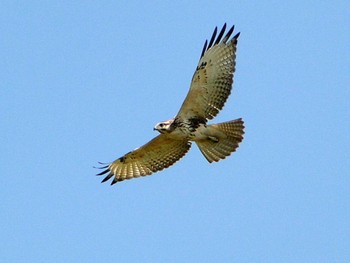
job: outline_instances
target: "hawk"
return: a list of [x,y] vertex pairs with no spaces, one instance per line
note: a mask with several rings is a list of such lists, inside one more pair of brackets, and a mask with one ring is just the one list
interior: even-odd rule
[[240,32],[231,37],[234,30],[234,25],[224,35],[226,28],[226,22],[217,36],[217,27],[216,27],[209,42],[206,40],[197,66],[192,79],[189,91],[177,115],[172,119],[157,124],[153,129],[161,133],[146,144],[128,153],[109,164],[99,168],[104,170],[97,175],[107,175],[101,182],[105,182],[113,177],[111,185],[124,180],[149,175],[167,168],[175,163],[189,151],[192,142],[196,143],[202,153],[209,163],[218,161],[227,157],[238,148],[239,144],[243,139],[244,131],[244,124],[242,118],[226,122],[207,125],[207,121],[215,117],[222,108],[231,92],[235,68],[236,48]]

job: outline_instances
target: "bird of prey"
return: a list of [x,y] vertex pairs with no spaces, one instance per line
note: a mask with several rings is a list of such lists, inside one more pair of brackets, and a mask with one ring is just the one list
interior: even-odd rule
[[149,175],[172,165],[181,158],[190,150],[192,140],[196,143],[202,153],[209,163],[223,159],[236,150],[243,139],[244,131],[244,124],[242,118],[226,122],[215,124],[207,124],[207,121],[215,117],[222,108],[231,92],[235,68],[236,48],[240,32],[231,37],[234,30],[234,25],[226,32],[226,23],[217,36],[217,26],[209,42],[206,40],[197,66],[192,79],[189,91],[177,115],[172,119],[156,124],[154,130],[159,131],[159,135],[144,145],[126,154],[100,169],[105,169],[97,175],[107,175],[101,182],[105,182],[113,177],[112,184],[128,179]]

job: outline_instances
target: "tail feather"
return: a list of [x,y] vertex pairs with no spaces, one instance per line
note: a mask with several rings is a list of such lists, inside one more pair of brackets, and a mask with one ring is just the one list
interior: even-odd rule
[[196,141],[197,144],[200,150],[205,157],[210,163],[214,161],[216,162],[227,157],[238,148],[239,144],[243,139],[244,131],[244,123],[242,119],[238,119],[236,120],[230,121],[222,123],[210,125],[207,126],[210,136],[205,140]]

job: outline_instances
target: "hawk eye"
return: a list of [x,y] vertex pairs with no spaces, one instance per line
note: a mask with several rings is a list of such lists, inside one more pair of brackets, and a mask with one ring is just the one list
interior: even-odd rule
[[163,127],[165,125],[162,123],[158,126]]

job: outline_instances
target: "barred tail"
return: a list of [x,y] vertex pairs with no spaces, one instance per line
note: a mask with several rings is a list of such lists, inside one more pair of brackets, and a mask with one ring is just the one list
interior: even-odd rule
[[196,141],[197,144],[200,150],[205,157],[210,163],[214,161],[216,162],[227,157],[238,148],[239,144],[243,139],[244,129],[244,123],[242,118],[235,120],[217,124],[209,125],[207,127],[211,133],[216,134],[213,136],[209,136],[207,140]]

